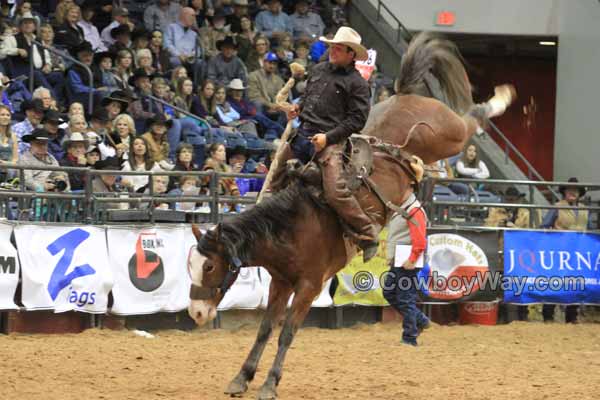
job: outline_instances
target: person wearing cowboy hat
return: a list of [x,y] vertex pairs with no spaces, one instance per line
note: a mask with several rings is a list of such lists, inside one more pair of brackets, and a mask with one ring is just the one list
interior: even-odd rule
[[281,0],[268,0],[267,10],[262,11],[256,16],[255,23],[257,31],[261,33],[273,41],[276,42],[284,32],[293,33],[293,27],[291,19],[286,13],[282,11]]
[[[86,152],[89,142],[83,135],[82,133],[77,132],[73,132],[68,139],[63,142],[63,147],[66,152],[65,156],[59,162],[61,166],[82,168],[87,166]],[[71,190],[85,190],[85,183],[86,175],[81,172],[69,172],[68,175]]]
[[[594,229],[588,210],[580,210],[576,209],[550,209],[545,215],[540,228],[550,229],[582,231]],[[586,192],[586,188],[582,186],[569,186],[563,185],[559,187],[559,191],[563,197],[563,199],[554,204],[557,206],[567,206],[576,207],[580,205],[580,201]],[[575,305],[568,305],[565,309],[565,321],[568,323],[577,323],[578,313],[579,306]],[[550,322],[554,321],[555,304],[544,304],[542,308],[543,317],[545,322]],[[571,177],[568,181],[569,184],[576,184],[580,181],[575,177]]]
[[112,29],[110,33],[111,37],[115,40],[113,44],[109,47],[109,51],[116,54],[121,50],[127,50],[131,52],[131,30],[128,24],[122,24]]
[[228,91],[229,95],[228,100],[232,108],[240,114],[240,119],[253,121],[259,125],[263,134],[262,136],[267,140],[272,140],[281,136],[285,128],[279,123],[274,121],[263,113],[258,111],[256,106],[250,101],[244,98],[244,91],[246,88],[240,79],[233,79],[228,86]]
[[116,90],[120,88],[116,75],[113,71],[113,67],[115,60],[116,56],[113,52],[106,51],[94,53],[94,64],[97,68],[99,72],[100,76],[100,87],[105,88],[108,90]]
[[85,0],[81,6],[81,20],[76,24],[83,30],[84,38],[87,41],[92,45],[94,52],[104,52],[108,50],[101,38],[97,27],[92,21],[95,17],[98,0]]
[[118,115],[126,112],[129,105],[130,101],[126,93],[122,90],[117,90],[110,93],[110,95],[102,99],[101,106],[106,108],[108,115],[109,121],[113,121]]
[[[94,194],[109,194],[119,192],[116,183],[118,175],[113,173],[103,174],[94,175],[92,181],[92,190]],[[105,159],[97,161],[94,166],[94,170],[105,171],[121,171],[121,165],[117,157],[109,157]],[[116,202],[112,203],[104,202],[98,206],[102,209],[116,209],[129,208],[126,206],[122,206],[123,203]]]
[[230,32],[237,34],[242,33],[241,25],[241,21],[242,17],[249,16],[248,12],[249,4],[248,0],[233,0],[233,13],[226,17],[226,23],[230,28]]
[[68,189],[68,178],[65,173],[56,171],[49,171],[46,167],[58,167],[59,164],[55,157],[48,153],[48,148],[49,134],[44,128],[37,128],[23,137],[23,141],[30,144],[30,148],[25,151],[19,158],[18,164],[28,166],[39,166],[41,170],[26,169],[24,173],[25,183],[26,189],[42,192],[45,191],[53,191],[63,189]]
[[68,90],[71,94],[71,102],[79,102],[83,104],[88,104],[89,98],[89,94],[91,91],[94,98],[94,103],[98,104],[104,96],[105,91],[100,89],[102,80],[100,71],[97,66],[93,65],[94,54],[91,44],[86,41],[71,49],[71,53],[82,63],[92,70],[92,82],[86,69],[77,64],[73,64],[66,72],[67,84]]
[[279,166],[273,174],[272,190],[282,189],[285,182],[285,166],[288,159],[297,158],[305,164],[314,158],[321,164],[324,194],[327,202],[350,228],[347,232],[357,243],[363,251],[363,258],[366,263],[377,253],[379,228],[363,210],[357,200],[349,189],[343,175],[343,158],[346,141],[352,133],[360,132],[364,126],[370,109],[370,92],[368,84],[354,66],[356,60],[366,60],[368,56],[367,50],[361,43],[361,36],[350,27],[340,27],[332,39],[321,38],[329,47],[329,60],[313,66],[306,88],[299,104],[295,104],[288,115],[289,120],[295,118],[299,115],[301,123],[295,135],[280,151]]
[[42,122],[44,128],[48,133],[49,137],[48,144],[48,152],[58,160],[61,160],[65,154],[62,144],[66,132],[58,126],[65,122],[62,118],[60,112],[50,109],[45,112]]
[[225,86],[227,86],[232,79],[239,78],[245,85],[247,82],[247,75],[245,66],[243,62],[235,53],[237,46],[235,39],[231,36],[228,36],[217,42],[217,48],[220,52],[209,61],[207,69],[207,78],[218,84]]
[[26,118],[22,121],[14,125],[12,128],[19,142],[19,154],[24,153],[29,147],[29,143],[22,140],[22,138],[33,131],[41,122],[44,116],[45,110],[41,99],[25,100],[21,105],[21,109],[25,114]]
[[112,22],[104,28],[101,32],[101,38],[104,43],[106,47],[110,47],[114,42],[114,40],[111,34],[112,29],[124,24],[128,25],[131,30],[135,29],[135,24],[129,20],[129,13],[128,9],[120,7],[112,7]]
[[145,9],[143,19],[145,28],[150,31],[155,30],[160,30],[165,31],[169,25],[177,22],[181,9],[179,2],[170,0],[156,0]]
[[[540,225],[541,217],[541,212],[538,210],[533,210],[534,212],[533,224],[530,223],[530,210],[525,208],[515,207],[494,207],[489,209],[488,216],[485,221],[485,226],[496,227],[523,228],[534,228]],[[522,204],[525,194],[520,192],[516,187],[510,185],[503,194],[503,202],[513,204]]]
[[147,132],[141,136],[148,142],[148,151],[153,161],[158,163],[163,169],[172,169],[172,165],[170,165],[169,158],[170,147],[167,137],[167,131],[173,126],[173,121],[166,119],[163,114],[158,114],[147,120]]

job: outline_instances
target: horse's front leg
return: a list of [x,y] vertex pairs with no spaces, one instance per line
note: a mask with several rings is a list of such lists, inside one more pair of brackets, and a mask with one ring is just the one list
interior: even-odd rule
[[287,303],[292,291],[292,287],[286,282],[273,279],[270,284],[268,304],[265,315],[262,320],[258,331],[256,340],[249,354],[240,371],[237,375],[230,383],[225,393],[234,396],[238,396],[246,392],[248,387],[248,382],[253,379],[260,359],[274,327],[284,313]]
[[283,364],[286,353],[290,346],[297,331],[304,320],[309,310],[314,299],[320,293],[321,287],[318,287],[308,282],[301,282],[299,287],[295,292],[295,296],[290,311],[289,311],[279,337],[278,346],[278,350],[275,359],[266,379],[259,392],[258,397],[259,400],[271,400],[277,398],[276,388],[281,378]]

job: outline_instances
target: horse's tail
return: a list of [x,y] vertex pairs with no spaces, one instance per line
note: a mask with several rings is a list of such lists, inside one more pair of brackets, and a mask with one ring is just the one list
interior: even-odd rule
[[[430,32],[422,32],[413,39],[402,59],[400,70],[400,75],[396,81],[395,87],[396,93],[409,94],[417,94],[429,96],[434,95],[431,91],[431,78],[427,75],[432,74],[439,82],[440,88],[443,92],[444,101],[456,112],[460,114],[467,112],[473,103],[471,92],[471,88],[464,65],[462,56],[454,43]],[[429,83],[429,88],[425,85]]]

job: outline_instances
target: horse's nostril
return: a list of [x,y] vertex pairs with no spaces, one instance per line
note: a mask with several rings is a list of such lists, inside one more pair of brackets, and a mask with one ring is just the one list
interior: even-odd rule
[[202,319],[202,312],[200,311],[199,310],[196,314],[196,319]]

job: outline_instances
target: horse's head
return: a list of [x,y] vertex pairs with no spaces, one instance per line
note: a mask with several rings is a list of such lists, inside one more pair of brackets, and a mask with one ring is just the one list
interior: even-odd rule
[[188,310],[190,316],[201,326],[215,318],[217,314],[217,307],[227,291],[236,279],[242,264],[231,245],[222,237],[221,225],[217,225],[213,231],[209,231],[203,235],[196,226],[191,227],[197,240],[198,244],[192,248],[188,257],[188,269],[192,283],[190,294],[191,301]]

